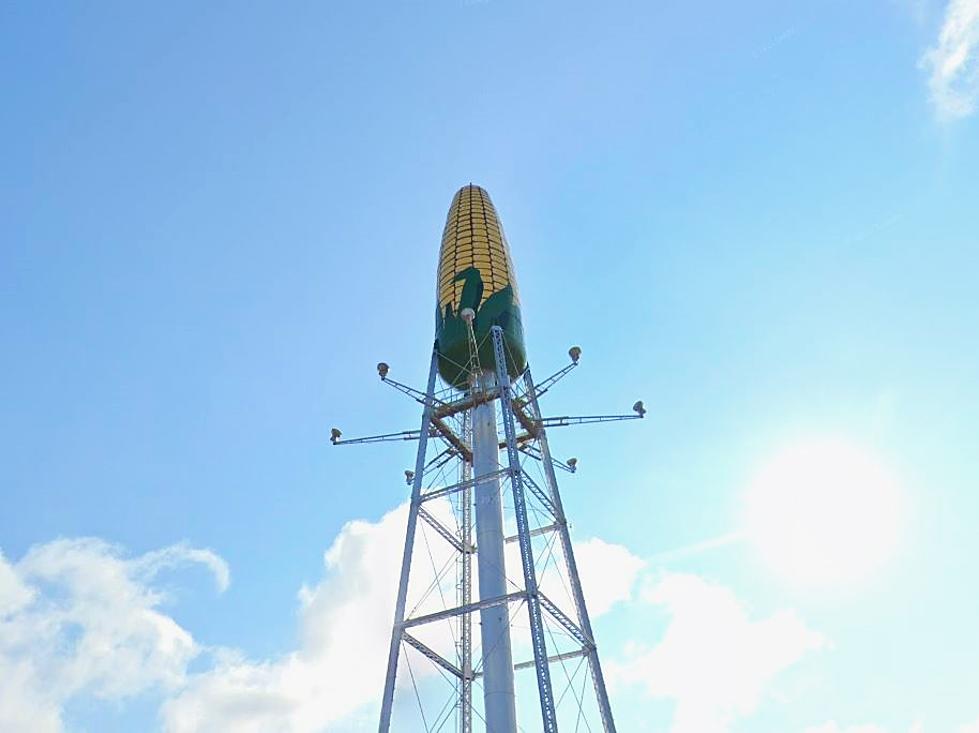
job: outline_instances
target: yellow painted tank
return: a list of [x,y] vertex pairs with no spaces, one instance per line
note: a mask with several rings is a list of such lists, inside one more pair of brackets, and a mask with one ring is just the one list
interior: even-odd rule
[[458,389],[467,389],[470,380],[472,367],[466,315],[473,315],[473,328],[478,349],[478,364],[483,369],[496,369],[490,329],[497,324],[503,329],[507,355],[508,373],[515,378],[526,369],[526,354],[516,279],[509,247],[490,197],[482,188],[471,184],[460,189],[454,196],[447,218],[440,249],[437,286],[436,335],[440,376]]

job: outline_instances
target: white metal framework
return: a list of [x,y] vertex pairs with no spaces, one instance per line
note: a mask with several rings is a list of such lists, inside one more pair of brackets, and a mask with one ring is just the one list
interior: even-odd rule
[[[476,338],[471,335],[469,391],[462,393],[439,383],[437,351],[433,350],[427,387],[424,393],[390,379],[386,363],[377,365],[382,380],[424,405],[420,429],[345,441],[334,428],[334,445],[418,439],[415,469],[405,473],[412,490],[380,717],[379,732],[444,731],[506,733],[521,731],[616,731],[556,477],[556,469],[574,472],[577,460],[557,461],[551,456],[546,427],[642,418],[646,410],[638,401],[633,414],[548,418],[542,417],[538,398],[578,364],[580,348],[570,350],[572,362],[536,387],[528,367],[515,382],[508,374],[504,331],[495,326],[490,331],[495,359],[493,370],[479,366]],[[473,617],[479,622],[478,641],[473,634]],[[535,681],[520,673],[534,668]]]

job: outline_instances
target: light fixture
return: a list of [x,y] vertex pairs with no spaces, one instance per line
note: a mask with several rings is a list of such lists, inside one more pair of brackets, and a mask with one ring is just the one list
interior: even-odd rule
[[379,375],[382,380],[386,378],[389,370],[389,366],[386,362],[381,362],[377,364],[377,370]]
[[579,360],[581,353],[581,348],[577,346],[574,346],[569,349],[569,355],[573,363],[577,364]]

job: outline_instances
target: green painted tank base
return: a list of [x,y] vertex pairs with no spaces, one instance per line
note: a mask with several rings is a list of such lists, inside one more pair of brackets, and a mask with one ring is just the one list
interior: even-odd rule
[[446,382],[462,390],[468,389],[470,377],[470,349],[467,323],[458,315],[466,308],[471,308],[475,313],[473,329],[478,349],[479,366],[483,369],[495,370],[496,366],[490,330],[497,325],[503,329],[507,356],[507,372],[514,378],[522,374],[526,367],[526,354],[520,310],[510,285],[497,291],[480,303],[482,292],[482,281],[476,268],[469,268],[459,274],[459,278],[473,284],[472,288],[464,288],[460,304],[454,313],[451,306],[447,305],[436,313],[436,332],[439,373]]

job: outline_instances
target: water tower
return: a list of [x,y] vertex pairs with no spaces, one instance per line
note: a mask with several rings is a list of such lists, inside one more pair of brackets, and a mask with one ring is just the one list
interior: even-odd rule
[[643,418],[643,402],[635,403],[632,414],[544,417],[539,398],[579,364],[581,349],[569,349],[570,363],[536,384],[527,361],[518,291],[510,250],[492,202],[484,189],[468,184],[454,196],[443,233],[438,265],[435,339],[425,391],[394,381],[385,362],[377,365],[381,380],[422,405],[421,429],[347,440],[334,428],[331,442],[340,445],[417,440],[415,468],[404,473],[411,490],[405,542],[380,714],[379,733],[456,730],[461,733],[578,730],[616,730],[557,480],[557,471],[575,473],[577,459],[557,460],[552,456],[546,431],[555,427]]

